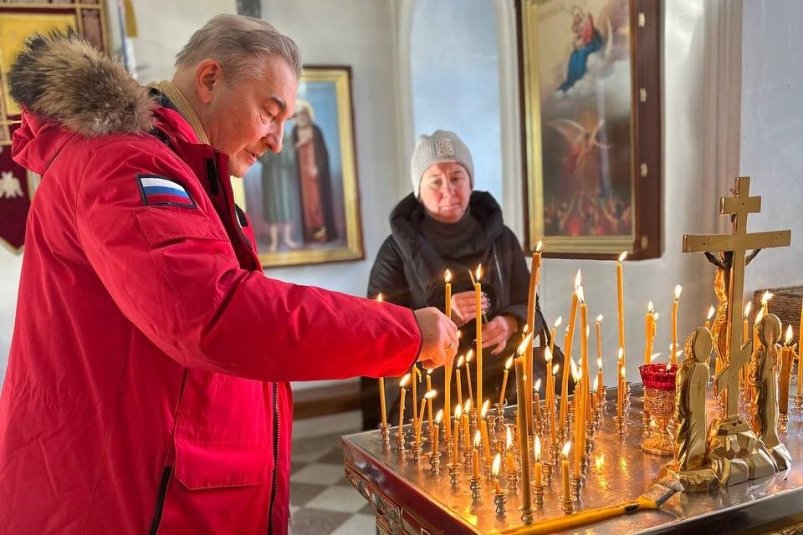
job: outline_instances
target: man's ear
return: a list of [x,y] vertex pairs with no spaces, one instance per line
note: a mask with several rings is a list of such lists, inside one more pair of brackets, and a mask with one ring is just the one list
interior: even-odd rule
[[203,104],[207,104],[211,102],[214,90],[222,83],[223,72],[220,64],[215,59],[205,59],[196,67],[195,74],[195,87],[199,101]]

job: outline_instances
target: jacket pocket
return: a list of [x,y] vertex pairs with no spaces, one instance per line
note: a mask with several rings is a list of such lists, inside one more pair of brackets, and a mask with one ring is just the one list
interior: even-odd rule
[[266,480],[270,461],[264,449],[255,450],[246,446],[240,442],[197,442],[183,441],[176,444],[175,478],[189,490],[208,489],[226,487],[236,487],[263,484]]

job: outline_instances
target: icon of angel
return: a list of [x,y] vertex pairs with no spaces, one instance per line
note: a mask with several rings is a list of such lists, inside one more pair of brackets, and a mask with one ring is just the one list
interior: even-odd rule
[[564,191],[604,196],[610,192],[610,179],[607,173],[603,172],[599,154],[599,150],[607,150],[611,148],[611,144],[603,142],[605,119],[600,119],[592,131],[572,119],[558,119],[548,123],[566,140],[566,149],[561,161],[561,174],[567,182]]

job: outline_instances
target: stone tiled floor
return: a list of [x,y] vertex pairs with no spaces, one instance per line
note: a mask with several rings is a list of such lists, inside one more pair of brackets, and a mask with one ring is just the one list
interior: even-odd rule
[[363,535],[376,533],[373,507],[346,481],[343,465],[340,436],[360,431],[360,415],[356,412],[328,417],[297,421],[294,427],[293,462],[290,480],[291,519],[290,526],[290,535]]

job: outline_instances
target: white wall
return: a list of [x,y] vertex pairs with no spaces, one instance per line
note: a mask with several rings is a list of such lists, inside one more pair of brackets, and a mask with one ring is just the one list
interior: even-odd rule
[[743,22],[741,175],[751,176],[751,195],[762,195],[762,213],[749,218],[750,231],[792,229],[792,247],[763,251],[748,267],[746,290],[803,285],[803,220],[800,216],[803,191],[803,76],[801,72],[798,42],[799,22],[803,20],[803,3],[798,0],[745,0]]

